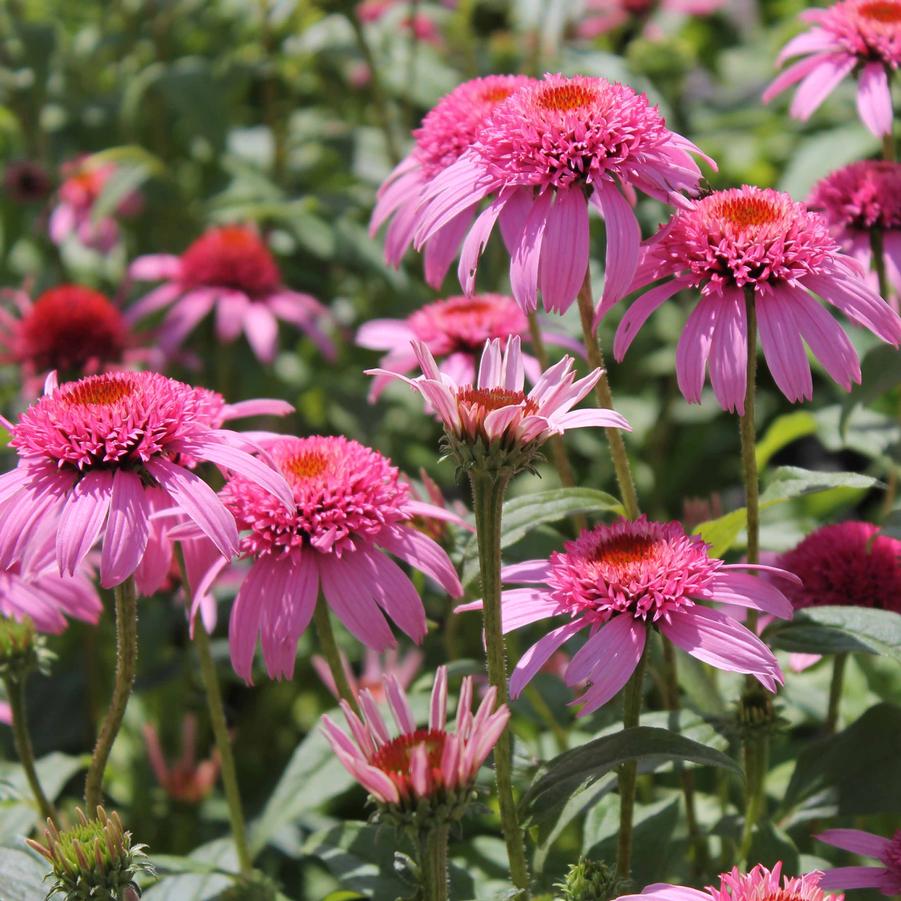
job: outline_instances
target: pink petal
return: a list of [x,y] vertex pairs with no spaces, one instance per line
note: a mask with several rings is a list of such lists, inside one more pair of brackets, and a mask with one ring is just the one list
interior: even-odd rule
[[104,536],[101,558],[101,584],[105,589],[120,584],[136,571],[146,549],[150,532],[150,515],[152,509],[146,497],[144,487],[139,477],[133,473],[118,469],[113,475],[111,500],[107,527]]
[[861,379],[860,363],[856,351],[843,329],[823,307],[809,296],[806,291],[786,288],[785,293],[791,292],[793,306],[794,318],[802,336],[815,356],[834,380],[846,390],[850,390],[853,383],[860,383]]
[[882,62],[870,62],[865,65],[859,75],[857,97],[857,109],[862,121],[873,134],[878,137],[891,134],[893,125],[893,115],[892,100],[886,68]]
[[557,190],[555,202],[548,212],[545,232],[541,247],[539,282],[545,310],[564,313],[570,306],[580,290],[588,267],[589,247],[589,227],[587,202],[581,188]]
[[843,54],[829,55],[807,74],[801,82],[791,103],[790,110],[792,117],[806,121],[845,76],[851,72],[857,63],[856,57]]
[[786,302],[783,295],[775,291],[770,295],[757,294],[756,305],[760,339],[763,352],[775,382],[786,397],[793,402],[812,399],[812,379],[809,364],[793,314],[791,301]]
[[264,607],[271,599],[270,587],[273,571],[278,565],[278,561],[271,558],[261,558],[254,561],[246,575],[237,595],[231,611],[229,626],[229,642],[232,665],[236,673],[248,683],[252,683],[252,663],[262,620]]
[[75,485],[65,504],[58,526],[56,549],[59,570],[62,575],[73,576],[84,558],[98,539],[109,509],[113,488],[113,474],[108,471],[92,471],[83,476]]
[[398,730],[402,733],[411,733],[416,731],[416,723],[414,719],[407,699],[396,678],[390,675],[385,678],[384,683],[388,704]]
[[523,583],[546,583],[550,565],[548,559],[534,559],[503,567],[501,571],[502,582]]
[[440,289],[452,261],[456,255],[462,241],[472,223],[475,206],[463,211],[439,230],[426,242],[424,252],[424,269],[426,282],[436,290]]
[[461,213],[473,206],[494,189],[494,181],[488,177],[481,167],[465,154],[433,180],[426,189],[423,203],[419,210],[414,238],[414,246],[418,250],[440,229]]
[[239,291],[227,291],[220,295],[216,304],[216,336],[223,342],[232,342],[241,334],[244,324],[245,317],[253,303],[248,296]]
[[616,428],[632,432],[632,427],[624,417],[616,411],[608,409],[585,409],[567,413],[558,419],[554,418],[554,423],[564,429],[582,428],[589,427]]
[[173,280],[179,278],[181,267],[180,258],[174,255],[166,254],[153,254],[141,256],[135,259],[128,268],[128,274],[131,279],[145,281]]
[[712,585],[713,599],[719,603],[735,605],[758,610],[783,619],[793,619],[794,608],[790,600],[773,585],[760,578],[736,572],[715,575]]
[[866,888],[882,888],[883,877],[886,872],[884,868],[851,866],[836,868],[826,871],[819,884],[819,888],[830,891]]
[[683,396],[691,403],[700,403],[707,362],[709,357],[718,309],[718,297],[703,297],[689,316],[678,342],[676,353],[677,380]]
[[395,563],[379,551],[363,547],[356,553],[366,556],[372,566],[371,585],[377,603],[399,627],[406,634],[416,643],[421,643],[427,632],[426,617],[422,600],[412,582]]
[[415,529],[400,525],[391,525],[383,529],[375,539],[377,544],[432,578],[453,597],[460,597],[463,592],[461,583],[452,562],[444,550],[429,537]]
[[901,345],[901,320],[898,315],[885,300],[862,283],[845,276],[837,274],[833,276],[806,276],[803,280],[804,285],[840,309],[844,314],[872,332],[884,341],[895,346]]
[[181,344],[184,339],[212,309],[216,298],[215,292],[209,289],[198,289],[183,296],[167,315],[160,329],[159,338],[159,344],[166,353],[171,353]]
[[747,355],[747,327],[744,294],[738,289],[723,294],[718,304],[716,325],[712,337],[709,361],[711,383],[718,401],[724,410],[744,414],[744,397],[746,389]]
[[612,183],[605,182],[596,186],[591,198],[599,208],[606,225],[606,256],[603,293],[601,300],[601,308],[608,309],[625,295],[637,269],[641,240],[640,227],[631,206]]
[[547,662],[563,643],[580,630],[586,626],[583,620],[577,620],[565,624],[549,632],[527,650],[522,656],[516,665],[511,675],[510,684],[510,691],[511,697],[515,698],[519,696],[526,685]]
[[281,416],[289,415],[295,411],[295,407],[289,403],[280,399],[258,398],[225,405],[222,411],[222,417],[224,421],[264,415]]
[[891,844],[888,838],[857,829],[830,829],[816,835],[815,838],[819,841],[846,851],[871,857],[881,859]]
[[553,191],[547,190],[534,199],[518,241],[511,255],[510,274],[511,289],[514,297],[521,308],[527,312],[535,311],[537,304],[538,274],[541,255],[541,247],[553,196]]
[[258,359],[263,363],[271,363],[275,356],[277,349],[278,327],[276,319],[263,303],[251,303],[247,310],[244,321],[244,330],[248,341]]
[[442,665],[437,668],[431,696],[429,725],[431,729],[444,730],[446,725],[447,703],[447,667]]
[[123,313],[126,322],[133,325],[141,319],[158,311],[171,304],[183,292],[183,287],[177,283],[168,283],[160,286],[147,294]]
[[799,81],[819,66],[824,59],[828,58],[827,54],[820,55],[804,59],[795,63],[778,75],[762,94],[762,99],[765,104],[787,88]]
[[375,319],[364,323],[357,331],[355,340],[357,345],[368,349],[385,351],[406,345],[415,335],[404,320],[392,319]]
[[[657,286],[648,291],[634,301],[629,307],[623,317],[617,329],[614,340],[614,355],[617,362],[621,362],[635,337],[650,315],[677,292],[684,287],[684,283],[678,279],[674,279]],[[606,311],[602,303],[598,310],[594,324],[596,328],[601,318]]]
[[781,50],[777,58],[777,63],[781,65],[789,57],[839,49],[833,36],[821,29],[813,29],[795,36]]

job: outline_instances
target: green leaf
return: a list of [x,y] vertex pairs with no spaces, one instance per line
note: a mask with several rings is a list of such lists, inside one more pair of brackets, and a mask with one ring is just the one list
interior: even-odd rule
[[[238,872],[237,854],[233,843],[228,839],[219,839],[194,849],[188,857],[166,856],[160,859],[165,862],[166,868],[173,870],[174,874],[166,876],[142,894],[143,901],[203,901],[216,897],[226,888],[233,884],[233,877],[222,874],[227,873],[234,874]],[[151,859],[156,865],[157,859],[151,850]]]
[[772,646],[794,652],[824,654],[847,652],[859,652],[887,656],[901,661],[901,615],[893,611],[849,606],[825,606],[804,609],[798,612],[792,621],[776,621],[767,629],[766,636]]
[[798,849],[789,835],[771,822],[765,821],[755,825],[752,834],[751,846],[748,855],[748,859],[771,869],[777,861],[782,861],[786,873],[801,873]]
[[35,855],[12,848],[2,847],[0,851],[0,874],[2,874],[3,901],[35,901],[44,897],[47,891],[47,885],[43,880],[49,866]]
[[798,411],[777,417],[772,423],[756,447],[756,458],[758,469],[763,470],[771,458],[784,447],[802,437],[816,432],[817,424],[815,417],[807,411]]
[[839,428],[844,434],[850,415],[856,406],[867,404],[901,385],[901,356],[896,348],[886,345],[878,345],[870,350],[864,357],[861,363],[861,383],[852,388],[842,401]]
[[747,525],[747,512],[745,506],[715,519],[704,522],[695,527],[692,534],[699,534],[710,546],[709,552],[711,556],[720,557],[730,549],[741,532]]

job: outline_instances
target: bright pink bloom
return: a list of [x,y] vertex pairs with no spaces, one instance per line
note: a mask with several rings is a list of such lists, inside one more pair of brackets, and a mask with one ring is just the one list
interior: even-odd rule
[[[772,651],[733,617],[705,605],[713,602],[761,611],[783,618],[792,618],[792,606],[781,590],[761,579],[748,575],[744,570],[762,570],[795,581],[796,577],[771,567],[731,564],[709,556],[706,544],[697,536],[687,535],[679,522],[657,523],[643,517],[588,529],[547,560],[531,560],[504,568],[502,579],[531,586],[502,592],[502,619],[505,633],[556,615],[569,618],[527,650],[511,674],[510,689],[514,698],[562,645],[579,631],[589,629],[589,638],[574,655],[566,671],[566,683],[572,687],[588,679],[592,686],[574,702],[583,705],[579,715],[589,714],[611,700],[627,682],[643,654],[649,626],[656,626],[665,638],[698,659],[720,669],[752,675],[771,692],[784,679]],[[481,601],[457,607],[457,611],[481,609]]]
[[382,610],[414,641],[420,642],[427,631],[422,599],[406,574],[383,551],[390,552],[430,576],[455,598],[463,588],[447,555],[434,541],[408,523],[415,514],[447,517],[447,511],[410,499],[410,491],[388,459],[377,452],[347,438],[314,436],[303,438],[283,437],[266,445],[271,459],[291,485],[294,500],[288,511],[252,480],[238,475],[229,479],[220,496],[247,534],[241,540],[241,551],[253,561],[232,608],[229,630],[232,662],[237,673],[249,682],[258,635],[262,637],[263,656],[271,678],[292,676],[297,642],[309,624],[321,589],[326,601],[348,630],[366,646],[382,652],[397,644]]
[[590,39],[636,21],[643,22],[658,9],[668,13],[695,16],[707,16],[724,6],[724,0],[588,0],[585,4],[585,18],[578,24],[577,33],[581,37]]
[[875,136],[891,134],[893,115],[889,76],[901,64],[901,0],[844,0],[825,9],[808,9],[800,14],[800,19],[814,26],[789,41],[778,56],[778,64],[792,57],[804,57],[784,70],[763,93],[763,101],[767,102],[790,86],[800,82],[790,108],[790,115],[805,121],[845,77],[852,74],[858,74],[857,107],[861,120]]
[[[364,652],[364,662],[361,674],[357,677],[345,654],[339,650],[342,666],[349,685],[355,697],[359,697],[361,690],[367,690],[379,704],[385,700],[384,683],[387,678],[394,678],[402,689],[407,690],[421,669],[424,659],[423,653],[417,649],[410,650],[401,657],[395,648],[380,654],[367,647]],[[313,655],[311,663],[317,675],[335,698],[340,701],[340,696],[328,663],[321,655]]]
[[533,442],[543,442],[552,435],[564,433],[568,429],[594,426],[632,430],[627,421],[618,413],[609,409],[590,409],[571,411],[573,406],[583,399],[594,386],[601,374],[598,368],[576,382],[572,358],[567,356],[541,374],[529,394],[524,393],[524,370],[519,336],[512,336],[502,351],[499,339],[486,342],[479,368],[477,383],[460,382],[445,372],[441,372],[427,346],[415,340],[413,346],[423,374],[413,379],[385,370],[366,370],[368,374],[389,376],[403,381],[419,392],[440,418],[447,432],[459,440],[470,444],[480,440],[486,443],[501,441],[523,445]]
[[249,444],[241,435],[209,425],[222,414],[220,397],[152,372],[100,374],[58,386],[49,379],[48,392],[9,426],[20,459],[17,468],[0,477],[0,566],[6,568],[33,555],[46,528],[56,531],[56,557],[60,573],[73,575],[97,540],[102,539],[100,574],[103,587],[118,585],[138,570],[150,545],[153,512],[174,507],[199,527],[225,557],[237,551],[238,536],[234,520],[211,488],[189,469],[203,459],[256,480],[260,490],[273,493],[275,505],[292,503],[291,491],[282,477],[246,451]]
[[[385,258],[390,265],[397,267],[412,242],[418,205],[429,182],[458,160],[478,136],[485,122],[493,110],[519,88],[532,81],[526,76],[492,75],[465,82],[446,95],[424,118],[419,129],[414,131],[415,147],[390,174],[379,190],[370,225],[370,233],[374,234],[382,224],[392,219],[386,235]],[[426,282],[438,290],[475,214],[477,201],[473,201],[448,221],[437,228],[425,243],[424,263]]]
[[696,189],[701,173],[689,153],[701,153],[689,140],[668,130],[658,110],[629,87],[593,77],[548,75],[540,82],[528,82],[494,110],[470,149],[426,186],[423,204],[416,217],[415,244],[418,249],[452,223],[467,222],[477,204],[489,196],[494,198],[469,230],[461,251],[458,274],[465,293],[473,292],[478,260],[497,221],[511,256],[510,277],[513,295],[525,312],[536,310],[539,288],[546,309],[563,313],[571,304],[583,283],[589,260],[588,203],[594,204],[606,222],[607,242],[604,299],[610,303],[620,298],[631,283],[640,251],[640,227],[632,209],[636,188],[664,202],[685,203],[678,191]]
[[183,803],[197,804],[210,794],[214,787],[219,774],[220,764],[218,749],[213,748],[210,758],[198,763],[196,759],[196,739],[197,723],[195,715],[187,714],[182,718],[181,757],[171,765],[165,760],[157,730],[152,724],[146,722],[143,728],[144,738],[150,763],[159,784],[170,798]]
[[[50,215],[49,234],[54,243],[60,245],[73,235],[83,245],[101,252],[108,252],[118,243],[120,235],[118,222],[114,216],[106,216],[96,220],[93,213],[95,205],[107,184],[117,171],[116,164],[92,161],[90,157],[83,157],[64,164],[61,169],[65,179],[59,190],[59,202]],[[142,207],[142,198],[138,192],[130,192],[119,201],[114,212],[117,217],[128,217],[136,215]]]
[[385,681],[385,690],[398,733],[393,739],[369,691],[361,691],[360,700],[365,719],[358,718],[344,700],[341,704],[352,738],[337,727],[327,715],[322,717],[322,730],[342,764],[378,802],[415,809],[422,798],[439,804],[445,800],[455,800],[472,790],[479,770],[503,732],[510,715],[506,705],[496,706],[496,690],[493,686],[487,691],[476,712],[472,713],[473,677],[464,677],[457,709],[455,731],[450,731],[447,722],[447,670],[442,666],[437,671],[432,693],[428,728],[417,728],[406,695],[396,679],[390,676]]
[[[809,199],[810,206],[821,211],[844,250],[869,271],[872,266],[872,236],[877,230],[882,240],[887,274],[897,293],[901,291],[901,164],[887,161],[866,160],[853,163],[831,173],[816,184]],[[875,273],[871,273],[870,280],[874,287],[879,287]]]
[[891,839],[856,829],[830,829],[816,836],[819,841],[850,852],[879,859],[881,867],[866,867],[854,866],[837,868],[824,872],[821,885],[828,889],[848,889],[871,888],[879,889],[885,896],[896,897],[901,894],[901,830],[897,830]]
[[812,397],[812,378],[804,341],[832,378],[847,390],[861,378],[858,356],[843,329],[810,295],[817,294],[887,343],[901,344],[901,320],[886,302],[865,284],[865,274],[856,261],[841,252],[824,219],[781,191],[746,186],[712,193],[679,212],[646,243],[641,265],[630,290],[642,289],[661,277],[669,280],[652,288],[632,303],[616,331],[614,355],[620,361],[648,316],[681,289],[700,289],[701,299],[689,317],[676,348],[676,364],[679,387],[688,402],[699,403],[708,365],[715,395],[723,409],[743,413],[746,384],[747,331],[745,290],[753,289],[762,350],[777,386],[792,403]]
[[823,890],[825,886],[824,874],[819,871],[813,871],[797,877],[783,877],[781,860],[770,870],[759,864],[745,875],[735,868],[729,873],[720,874],[720,887],[709,886],[703,891],[688,887],[666,884],[649,885],[639,894],[621,896],[615,901],[843,901],[844,895],[827,895]]
[[320,326],[328,317],[328,311],[311,295],[294,291],[281,283],[281,275],[275,259],[261,239],[252,229],[240,226],[225,226],[208,230],[180,256],[159,254],[139,257],[130,265],[129,274],[134,280],[162,280],[162,284],[141,299],[127,311],[128,322],[133,323],[166,307],[172,307],[161,325],[160,342],[165,352],[172,353],[203,318],[216,309],[216,335],[222,342],[233,342],[243,331],[257,358],[264,363],[272,362],[277,351],[278,321],[282,320],[305,332],[328,358],[334,358],[334,346]]

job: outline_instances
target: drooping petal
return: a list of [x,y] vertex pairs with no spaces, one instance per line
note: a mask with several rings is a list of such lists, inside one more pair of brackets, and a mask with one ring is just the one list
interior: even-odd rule
[[[685,283],[678,279],[673,279],[653,288],[642,295],[631,304],[624,315],[617,329],[614,340],[614,356],[617,361],[621,362],[635,337],[650,315],[682,288]],[[603,304],[598,309],[595,323],[596,327],[605,311]]]
[[795,290],[785,286],[784,294],[792,294],[794,318],[802,336],[815,356],[834,380],[846,390],[850,390],[853,383],[860,383],[861,379],[860,363],[856,352],[845,332],[827,311],[803,290]]
[[100,570],[102,587],[108,588],[118,585],[135,572],[146,550],[150,532],[150,515],[152,511],[140,478],[133,473],[119,469],[113,475],[111,499],[108,522],[104,535]]
[[814,837],[819,841],[850,852],[879,859],[881,859],[891,844],[890,839],[862,830],[841,828],[825,830]]
[[394,562],[378,550],[362,547],[355,554],[364,556],[372,566],[371,585],[376,601],[405,634],[417,643],[421,643],[427,631],[426,617],[422,601],[412,582]]
[[548,190],[534,199],[518,241],[511,255],[510,272],[510,280],[512,293],[517,302],[524,311],[532,313],[537,307],[538,276],[542,243],[550,211],[553,192]]
[[756,305],[760,339],[765,358],[776,383],[785,396],[792,402],[811,399],[813,390],[809,363],[793,313],[791,303],[783,302],[781,293],[774,291],[768,295],[757,294]]
[[783,619],[791,619],[795,610],[791,602],[779,589],[760,578],[736,572],[729,572],[715,577],[711,587],[715,601],[758,610]]
[[379,533],[375,543],[432,578],[453,597],[462,596],[462,586],[453,564],[444,550],[430,538],[417,530],[401,525],[388,526]]
[[245,314],[244,321],[244,331],[248,341],[256,356],[260,362],[268,364],[274,360],[277,350],[278,328],[277,320],[265,304],[259,302],[250,304]]
[[633,279],[637,267],[641,242],[640,227],[631,206],[611,181],[596,185],[591,198],[599,208],[606,225],[606,256],[603,293],[600,307],[607,310],[624,296]]
[[718,309],[718,297],[703,297],[690,314],[677,344],[676,357],[677,379],[681,393],[691,403],[700,403],[707,363],[710,353],[712,339],[716,323],[716,316]]
[[589,227],[587,202],[580,188],[557,191],[555,201],[548,213],[546,227],[541,249],[539,272],[539,283],[545,309],[562,314],[569,308],[581,288],[588,266],[589,244]]
[[857,96],[857,108],[862,121],[875,136],[880,137],[892,133],[893,115],[892,100],[887,73],[884,64],[880,61],[866,63],[859,76]]
[[58,527],[56,546],[60,574],[73,576],[87,554],[98,538],[107,516],[113,491],[113,475],[110,471],[97,470],[86,473],[76,484],[66,501]]
[[510,691],[511,697],[515,698],[519,696],[526,685],[547,662],[565,641],[585,627],[585,623],[579,619],[558,627],[545,635],[525,652],[516,665],[511,675],[510,684]]
[[747,357],[747,328],[745,302],[742,292],[736,289],[724,293],[718,304],[716,325],[712,337],[709,361],[711,383],[716,397],[723,409],[744,414],[744,397],[746,389]]
[[856,57],[843,54],[829,55],[806,74],[798,87],[790,107],[790,115],[803,121],[808,119],[845,76],[853,70],[857,63]]

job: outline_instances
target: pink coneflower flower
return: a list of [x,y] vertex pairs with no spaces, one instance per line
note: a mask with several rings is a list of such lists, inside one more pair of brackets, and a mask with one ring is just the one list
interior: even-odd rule
[[642,23],[658,9],[664,12],[692,16],[707,16],[724,6],[724,0],[588,0],[585,4],[585,16],[579,24],[576,30],[580,37],[590,39],[614,30],[633,22]]
[[[415,147],[393,170],[379,190],[370,225],[370,233],[374,234],[383,223],[392,219],[386,235],[385,258],[389,264],[397,267],[412,241],[418,206],[428,183],[456,161],[478,136],[486,120],[493,110],[519,88],[532,80],[525,76],[492,75],[465,82],[446,95],[425,117],[419,129],[414,131]],[[474,216],[477,203],[475,199],[448,221],[442,224],[425,243],[424,264],[426,281],[435,289],[439,288]]]
[[[359,698],[360,692],[366,689],[379,704],[385,700],[385,679],[394,678],[402,690],[407,690],[421,669],[424,659],[423,653],[417,649],[410,650],[401,657],[395,648],[380,654],[367,647],[364,652],[364,662],[359,678],[355,673],[343,651],[339,651],[342,666],[349,686],[355,697]],[[337,701],[341,699],[330,668],[325,658],[319,655],[313,655],[311,663],[317,675]]]
[[744,414],[747,346],[746,291],[753,290],[762,349],[775,382],[790,402],[812,398],[812,379],[804,341],[834,380],[847,390],[861,378],[858,356],[840,325],[810,296],[814,292],[886,342],[897,346],[901,341],[901,320],[886,302],[866,285],[863,272],[855,261],[841,252],[824,219],[781,191],[745,186],[711,194],[681,210],[646,244],[642,263],[631,290],[642,288],[663,277],[671,279],[651,289],[631,304],[617,330],[614,343],[615,358],[621,361],[635,336],[652,312],[681,289],[700,290],[701,298],[689,317],[675,350],[678,387],[689,402],[699,403],[708,365],[715,395],[722,408]]
[[567,429],[597,426],[632,430],[627,421],[618,413],[609,409],[589,409],[572,411],[572,407],[585,397],[600,377],[600,370],[595,370],[576,382],[572,357],[565,357],[542,374],[529,394],[524,393],[524,370],[519,336],[509,338],[503,351],[497,338],[486,343],[479,367],[477,384],[456,381],[451,375],[441,372],[428,348],[423,342],[413,341],[413,347],[423,375],[413,379],[384,370],[367,370],[368,374],[383,375],[402,380],[418,391],[442,421],[448,437],[462,444],[480,443],[490,447],[520,448],[529,445],[537,447],[553,434],[563,434]]
[[149,760],[155,776],[159,784],[171,799],[187,804],[197,804],[209,795],[213,789],[219,774],[220,764],[218,749],[214,748],[209,759],[198,762],[196,758],[196,741],[197,723],[195,715],[187,714],[182,718],[181,757],[171,765],[167,762],[163,753],[157,729],[150,723],[144,723],[143,732]]
[[160,280],[165,282],[138,301],[125,315],[131,324],[166,307],[172,307],[161,325],[160,342],[164,350],[172,353],[205,316],[216,309],[216,336],[223,342],[233,342],[243,331],[259,361],[269,364],[277,352],[278,320],[288,322],[308,335],[326,356],[334,358],[334,345],[320,327],[328,313],[324,306],[310,295],[284,287],[276,260],[259,236],[250,228],[232,225],[209,229],[180,256],[159,254],[139,257],[130,266],[129,275],[136,280]]
[[[767,582],[748,575],[745,570],[764,570],[793,581],[797,577],[770,567],[730,564],[709,556],[706,544],[697,536],[687,535],[679,522],[657,523],[643,517],[588,529],[547,560],[533,560],[507,567],[501,572],[504,581],[531,585],[501,593],[503,626],[507,632],[553,616],[565,616],[569,619],[546,634],[524,654],[511,675],[510,692],[514,698],[568,638],[587,628],[589,639],[574,655],[565,674],[570,687],[588,679],[592,686],[573,703],[583,704],[579,716],[593,712],[614,697],[627,682],[643,653],[649,626],[657,627],[666,639],[698,659],[720,669],[752,675],[771,692],[784,679],[772,651],[733,617],[705,605],[714,602],[767,612],[783,618],[792,618],[792,606],[782,591]],[[458,611],[481,609],[481,601],[457,607]]]
[[[867,160],[853,163],[831,173],[816,184],[810,196],[809,206],[822,211],[842,248],[868,271],[873,261],[873,235],[878,234],[882,244],[887,274],[896,291],[901,291],[901,163]],[[875,273],[870,280],[876,285]]]
[[54,243],[60,245],[73,236],[83,245],[103,253],[112,249],[119,241],[120,231],[116,217],[130,217],[140,212],[143,202],[140,194],[134,191],[127,194],[119,201],[113,215],[95,219],[94,207],[109,180],[116,174],[116,164],[96,161],[87,156],[63,164],[62,169],[64,180],[59,190],[59,202],[51,213],[49,221],[49,234]]
[[337,727],[326,714],[322,718],[323,732],[342,764],[379,803],[417,812],[426,801],[433,810],[469,800],[479,770],[505,728],[510,714],[505,704],[495,708],[496,688],[489,687],[474,716],[471,709],[473,694],[473,677],[464,677],[457,709],[455,731],[450,731],[447,722],[447,671],[442,665],[437,671],[432,693],[428,728],[417,728],[406,695],[396,679],[389,676],[385,681],[385,691],[398,732],[393,738],[378,709],[372,695],[364,689],[359,696],[365,719],[358,718],[345,701],[341,704],[352,738]]
[[284,478],[243,449],[249,444],[238,434],[209,426],[210,419],[223,414],[211,406],[213,394],[151,372],[129,372],[92,376],[56,387],[51,380],[49,392],[21,414],[16,423],[6,423],[19,456],[18,467],[0,477],[0,566],[6,567],[26,557],[44,527],[56,529],[56,559],[61,573],[73,575],[95,542],[102,536],[100,575],[103,587],[117,586],[135,572],[147,552],[153,512],[174,507],[197,525],[225,557],[237,551],[238,535],[234,520],[211,488],[189,469],[199,461],[207,461],[255,480],[260,490],[277,496],[276,505],[294,501]]
[[797,877],[783,877],[781,860],[771,870],[759,864],[745,874],[736,868],[728,873],[720,874],[720,887],[708,886],[704,891],[688,887],[665,884],[653,884],[645,888],[641,894],[620,896],[616,901],[784,901],[843,901],[844,895],[827,895],[823,890],[825,886],[824,874],[819,871],[813,871]]
[[548,75],[541,82],[528,82],[494,110],[471,147],[453,165],[432,180],[425,190],[423,207],[417,215],[415,241],[418,248],[489,196],[494,198],[469,230],[461,251],[458,273],[466,294],[473,291],[478,259],[498,219],[511,255],[510,277],[513,295],[526,312],[536,309],[539,288],[546,309],[561,312],[569,308],[584,281],[589,259],[588,203],[594,204],[606,222],[607,242],[604,297],[609,303],[620,298],[631,283],[641,243],[640,228],[631,206],[636,188],[664,202],[685,202],[676,191],[696,189],[701,173],[689,153],[701,153],[689,140],[668,130],[658,110],[629,87],[593,77]]
[[767,102],[790,86],[800,82],[790,108],[790,115],[805,121],[845,77],[858,71],[857,109],[863,123],[876,136],[888,135],[892,132],[893,112],[889,79],[901,61],[901,0],[844,0],[825,9],[806,9],[799,18],[815,26],[790,40],[776,60],[780,64],[788,58],[804,56],[777,77],[764,92],[763,101]]
[[239,475],[230,478],[220,495],[246,534],[241,540],[241,551],[253,561],[232,608],[229,631],[232,662],[236,672],[249,683],[258,634],[262,639],[263,656],[271,678],[292,676],[297,642],[309,624],[321,589],[324,599],[350,632],[366,646],[381,652],[397,645],[383,611],[414,641],[421,641],[427,630],[422,600],[407,575],[383,551],[393,554],[430,576],[455,598],[463,588],[447,555],[436,543],[408,523],[415,514],[445,516],[447,511],[411,499],[409,487],[400,480],[398,470],[381,454],[347,438],[314,436],[303,438],[284,437],[267,444],[270,457],[293,489],[293,502],[287,511],[253,480]]
[[892,838],[887,838],[857,829],[830,829],[816,836],[819,841],[850,852],[879,859],[881,867],[869,867],[853,866],[836,868],[825,872],[822,879],[822,887],[829,889],[847,889],[874,888],[891,897],[901,895],[901,830],[897,830]]

